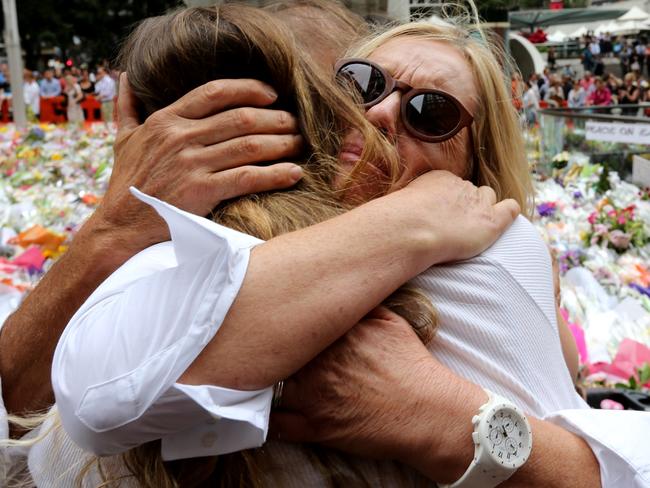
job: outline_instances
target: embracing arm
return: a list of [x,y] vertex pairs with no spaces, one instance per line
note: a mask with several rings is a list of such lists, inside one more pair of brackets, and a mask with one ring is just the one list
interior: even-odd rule
[[[276,99],[268,86],[253,80],[221,80],[201,86],[170,106],[155,113],[144,124],[139,125],[135,99],[123,74],[118,105],[120,126],[115,145],[115,162],[109,187],[101,205],[76,236],[67,252],[53,267],[0,329],[0,376],[2,380],[2,395],[9,413],[19,414],[44,408],[53,402],[50,374],[53,353],[60,335],[73,314],[103,280],[129,258],[146,247],[169,238],[167,227],[151,208],[131,196],[127,189],[132,185],[192,212],[206,214],[221,200],[245,194],[290,186],[300,178],[300,171],[294,164],[284,163],[261,167],[246,165],[251,161],[263,161],[292,156],[301,146],[294,120],[288,113],[261,109],[228,109],[233,106],[247,105],[263,107]],[[233,151],[232,146],[244,146],[256,135],[264,140],[257,154]],[[274,130],[282,135],[269,135]],[[255,118],[252,111],[260,110]]]
[[401,285],[433,264],[471,257],[490,245],[511,223],[519,209],[512,200],[494,205],[494,193],[486,188],[479,189],[447,172],[431,172],[412,183],[404,189],[366,204],[343,215],[307,229],[281,236],[254,249],[244,283],[215,340],[211,341],[179,381],[190,384],[214,384],[239,389],[263,388],[289,376],[344,333]]

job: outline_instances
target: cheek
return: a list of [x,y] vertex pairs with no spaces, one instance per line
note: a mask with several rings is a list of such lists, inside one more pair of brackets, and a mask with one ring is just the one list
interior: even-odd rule
[[436,144],[413,140],[404,141],[399,147],[399,153],[406,170],[411,177],[416,177],[430,170],[446,170],[460,177],[466,177],[468,170],[467,141],[465,137],[456,136],[451,140]]

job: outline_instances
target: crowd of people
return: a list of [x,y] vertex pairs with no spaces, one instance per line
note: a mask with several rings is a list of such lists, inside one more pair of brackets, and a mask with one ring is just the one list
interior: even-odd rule
[[[593,72],[597,76],[603,76],[605,72],[604,58],[615,58],[619,60],[620,68],[622,75],[631,72],[643,73],[644,67],[650,77],[650,65],[647,61],[650,57],[650,46],[645,37],[639,37],[613,36],[609,33],[603,33],[599,35],[587,35],[584,39],[584,47],[581,54],[581,60],[584,70]],[[555,68],[555,54],[549,51],[549,64],[551,68]]]
[[[552,108],[565,107],[572,108],[622,106],[612,109],[610,113],[617,115],[641,116],[650,114],[650,84],[643,74],[644,66],[649,65],[646,61],[646,45],[643,41],[612,42],[606,36],[598,42],[588,40],[582,56],[582,63],[585,70],[580,78],[570,65],[557,66],[554,53],[549,52],[548,64],[542,73],[532,73],[525,83],[519,73],[512,74],[512,90],[515,107],[519,110],[523,121],[529,126],[537,123],[537,113],[540,108]],[[612,72],[604,72],[602,57],[609,54],[621,57],[621,77]],[[642,105],[647,103],[649,107],[629,107],[629,105]],[[597,56],[592,52],[599,52]]]
[[[102,121],[113,122],[113,113],[114,101],[117,91],[116,74],[105,66],[98,66],[95,72],[91,71],[85,65],[81,67],[49,68],[41,72],[24,69],[23,95],[29,119],[36,122],[40,117],[42,100],[63,96],[61,106],[65,108],[67,122],[80,123],[85,120],[85,115],[80,104],[89,96],[94,96],[101,104]],[[4,86],[3,97],[10,98],[9,80],[7,65],[3,63],[0,67],[0,86]]]

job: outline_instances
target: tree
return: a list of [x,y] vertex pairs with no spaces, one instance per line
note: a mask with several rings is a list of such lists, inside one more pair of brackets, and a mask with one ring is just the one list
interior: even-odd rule
[[97,62],[103,59],[113,59],[117,53],[121,42],[137,22],[147,17],[162,14],[169,9],[179,5],[179,0],[20,0],[17,4],[18,21],[22,44],[25,55],[26,67],[35,68],[42,62],[41,55],[45,50],[56,49],[63,58],[72,57],[75,62]]

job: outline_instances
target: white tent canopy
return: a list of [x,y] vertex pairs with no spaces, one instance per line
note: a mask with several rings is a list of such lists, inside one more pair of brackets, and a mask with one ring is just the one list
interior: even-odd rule
[[588,28],[583,25],[569,35],[570,38],[579,38],[587,34],[588,32]]
[[607,23],[599,25],[594,31],[595,34],[606,34],[604,33],[616,34],[620,28],[622,24],[616,21],[612,21]]
[[644,30],[650,30],[650,26],[648,25],[648,21],[632,20],[623,22],[618,22],[616,28],[609,31],[610,33],[618,35],[633,34],[637,33]]
[[553,42],[559,43],[563,42],[569,38],[568,35],[560,31],[557,31],[547,36],[548,41]]
[[650,14],[649,14],[637,6],[633,6],[630,10],[616,20],[621,22],[636,21],[644,21],[650,19]]

